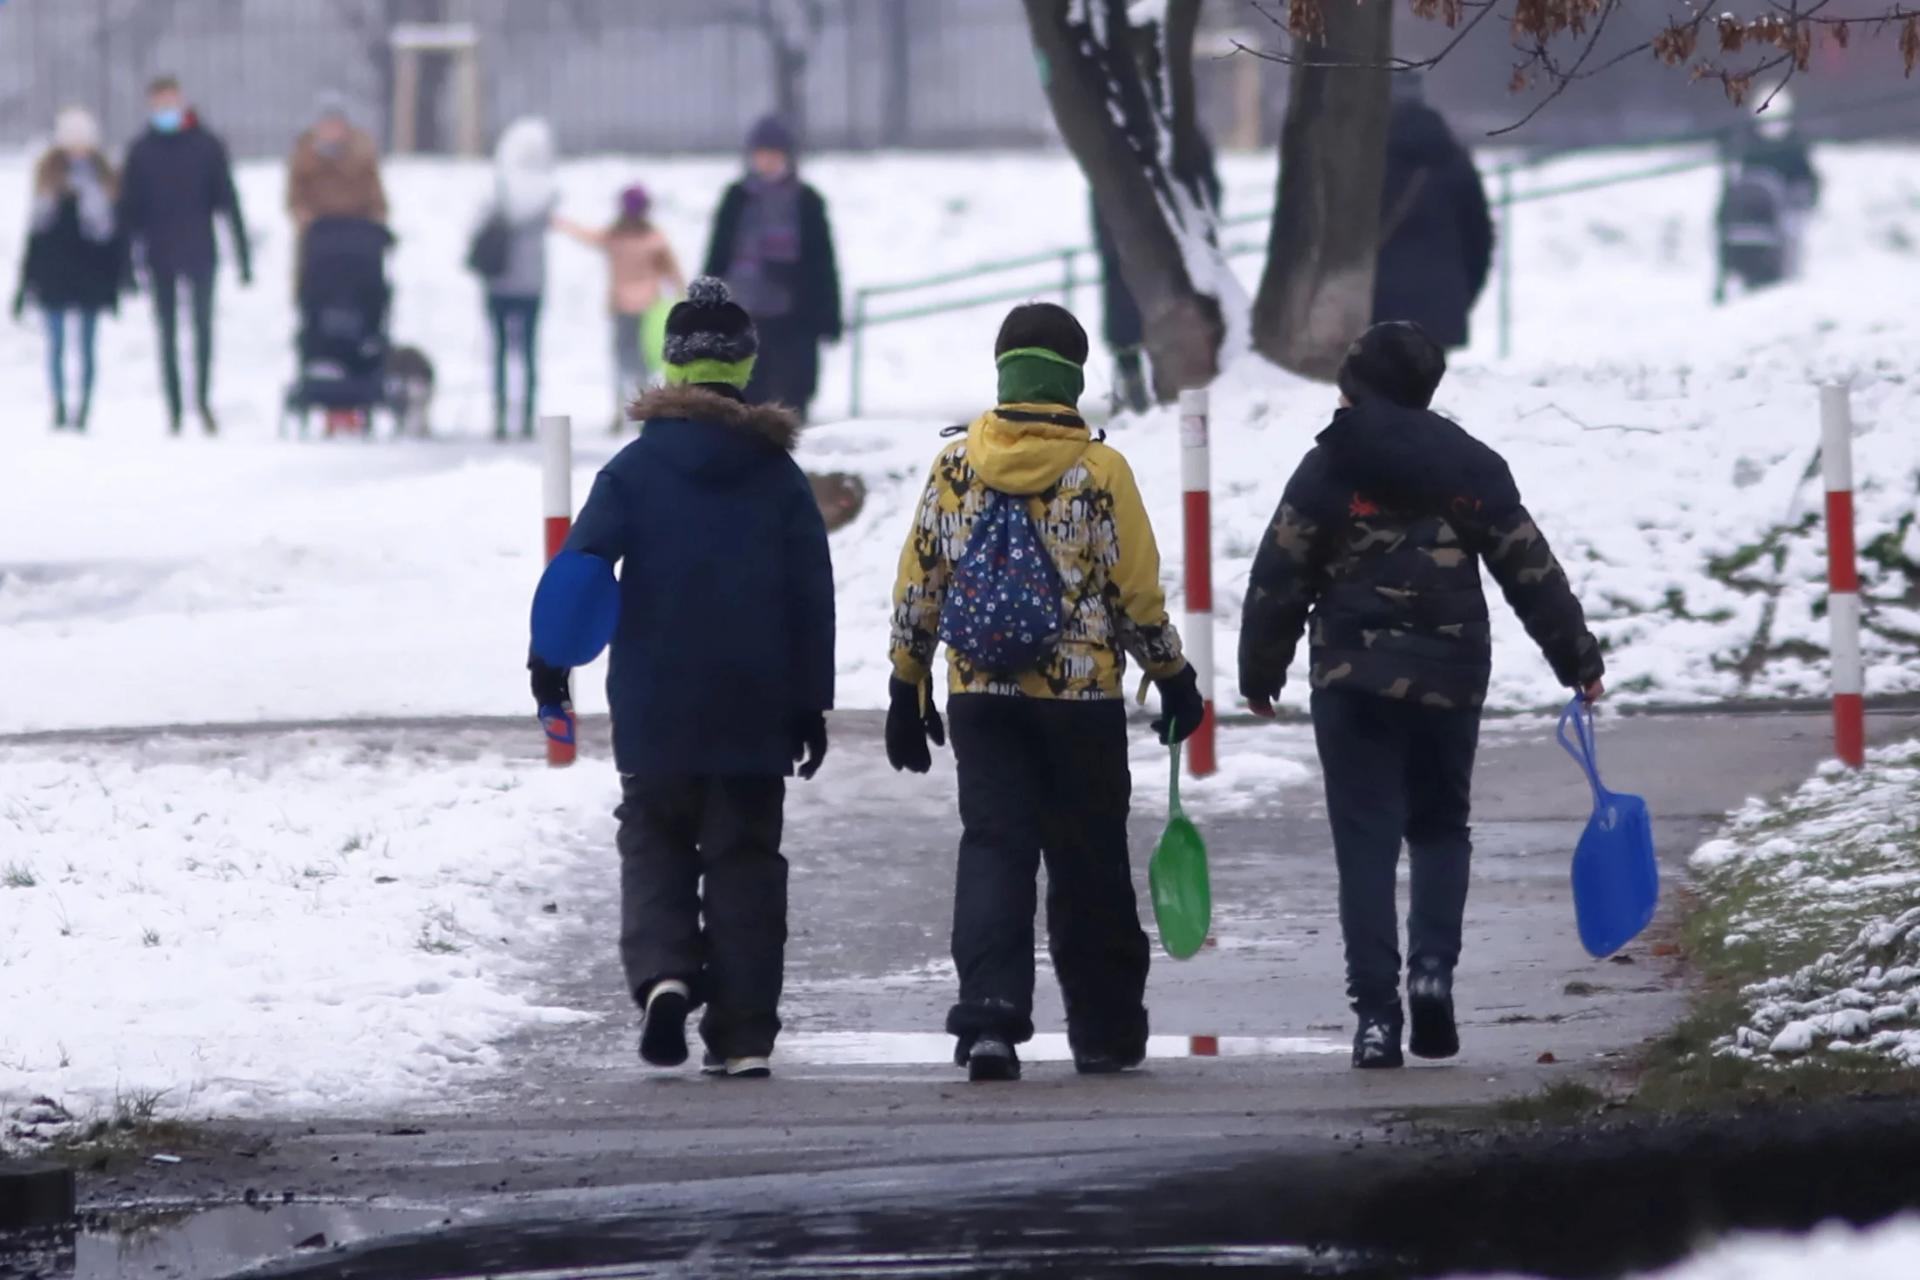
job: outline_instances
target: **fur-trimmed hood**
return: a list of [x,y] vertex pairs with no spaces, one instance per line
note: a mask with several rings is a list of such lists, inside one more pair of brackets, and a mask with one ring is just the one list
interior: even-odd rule
[[792,410],[780,405],[751,405],[698,385],[684,385],[657,388],[644,393],[629,410],[630,419],[643,422],[672,419],[721,425],[757,438],[790,454],[796,448],[803,425]]
[[657,389],[642,396],[630,413],[645,424],[637,448],[702,486],[725,487],[744,482],[771,467],[795,468],[791,455],[801,429],[797,416],[781,406],[751,406],[712,389],[694,385]]

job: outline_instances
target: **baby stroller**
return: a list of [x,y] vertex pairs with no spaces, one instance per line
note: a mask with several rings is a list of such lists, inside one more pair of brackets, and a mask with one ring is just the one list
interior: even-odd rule
[[394,240],[384,224],[364,219],[332,217],[315,220],[305,232],[299,267],[298,301],[300,325],[296,346],[297,377],[287,394],[280,432],[285,435],[287,418],[296,418],[304,438],[312,410],[324,410],[327,435],[345,432],[369,434],[374,409],[391,408],[386,375],[389,347],[387,328],[391,296],[383,261]]

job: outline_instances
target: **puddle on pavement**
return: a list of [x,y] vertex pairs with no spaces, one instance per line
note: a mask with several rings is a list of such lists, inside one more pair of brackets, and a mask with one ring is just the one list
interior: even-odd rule
[[[944,1033],[786,1032],[780,1038],[776,1059],[779,1063],[820,1066],[952,1065],[955,1041]],[[1209,1057],[1276,1057],[1337,1055],[1349,1052],[1349,1046],[1331,1040],[1309,1037],[1194,1036],[1155,1035],[1148,1039],[1149,1059]],[[1019,1047],[1022,1060],[1029,1062],[1070,1062],[1073,1056],[1064,1033],[1041,1034]]]
[[307,1252],[316,1255],[382,1235],[423,1229],[449,1221],[442,1211],[360,1205],[298,1202],[292,1204],[143,1208],[85,1214],[75,1226],[11,1239],[0,1235],[0,1277],[45,1280],[185,1280],[228,1275],[272,1260]]

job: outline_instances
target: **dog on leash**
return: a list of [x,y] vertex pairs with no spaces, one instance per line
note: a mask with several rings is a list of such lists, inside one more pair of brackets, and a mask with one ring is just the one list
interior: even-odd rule
[[397,437],[427,438],[430,434],[429,413],[435,390],[436,374],[432,360],[417,346],[397,345],[390,350],[385,369],[385,387],[388,406],[395,415]]

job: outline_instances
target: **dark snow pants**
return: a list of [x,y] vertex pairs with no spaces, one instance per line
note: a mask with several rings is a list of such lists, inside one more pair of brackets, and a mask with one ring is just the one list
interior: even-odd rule
[[758,324],[759,353],[745,396],[750,404],[780,403],[798,413],[804,420],[817,391],[819,371],[819,339],[816,334],[787,322],[773,320]]
[[1312,694],[1312,714],[1323,773],[1340,883],[1340,915],[1345,943],[1349,996],[1356,1013],[1398,1008],[1400,974],[1396,880],[1403,838],[1411,853],[1411,901],[1408,924],[1411,963],[1431,963],[1451,973],[1459,958],[1471,859],[1470,790],[1481,712],[1433,709],[1355,691],[1321,690]]
[[1046,903],[1050,952],[1065,1001],[1070,1041],[1075,1051],[1137,1058],[1144,1054],[1148,1020],[1143,1002],[1150,950],[1140,923],[1129,859],[1127,826],[1131,788],[1125,707],[1120,701],[1076,702],[989,695],[955,695],[947,707],[958,774],[961,835],[951,950],[960,976],[960,998],[948,1016],[947,1030],[967,1046],[982,1032],[1002,1034],[1018,1044],[1032,1037],[1037,873],[1044,857],[1048,878]]
[[157,324],[163,385],[172,428],[178,432],[183,412],[183,398],[178,349],[179,288],[183,283],[189,292],[195,369],[196,406],[204,413],[209,407],[212,355],[214,278],[210,271],[203,275],[181,275],[155,271],[150,283]]
[[706,1006],[699,1030],[709,1050],[723,1058],[767,1056],[780,1029],[778,1006],[783,986],[787,915],[788,864],[780,851],[785,781],[777,777],[661,777],[624,775],[617,841],[622,863],[622,960],[629,989],[642,1006],[655,983],[673,978],[688,984],[695,1007]]

